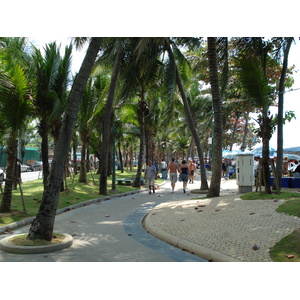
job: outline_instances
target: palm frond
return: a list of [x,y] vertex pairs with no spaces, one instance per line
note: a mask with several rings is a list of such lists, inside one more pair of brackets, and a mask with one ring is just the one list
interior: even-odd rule
[[239,76],[242,83],[246,92],[252,101],[253,101],[260,107],[264,110],[266,110],[270,103],[270,87],[267,79],[262,65],[259,59],[255,55],[247,58],[243,58],[238,60],[238,65],[240,70],[239,72]]
[[0,96],[1,108],[0,112],[1,116],[5,121],[7,126],[13,131],[23,128],[24,123],[29,120],[28,116],[29,116],[32,110],[31,103],[27,94],[27,79],[24,70],[20,66],[16,65],[6,73],[2,72],[0,75]]
[[137,117],[138,113],[138,109],[136,104],[132,103],[126,103],[120,107],[120,121],[123,123],[129,123],[139,126],[139,123]]
[[76,49],[80,50],[81,49],[83,48],[85,44],[87,44],[90,39],[89,37],[73,37],[72,39],[72,43],[75,45]]
[[36,96],[34,102],[35,107],[38,114],[43,116],[49,120],[52,119],[59,120],[65,109],[67,94],[67,89],[70,78],[72,45],[67,46],[63,57],[60,56],[60,46],[57,46],[55,42],[46,45],[44,49],[44,55],[42,55],[41,51],[34,47],[33,59],[35,64],[36,74]]
[[168,60],[166,64],[165,65],[165,77],[164,75],[165,81],[165,90],[167,98],[170,104],[172,104],[174,100],[174,97],[176,89],[176,64],[174,60]]

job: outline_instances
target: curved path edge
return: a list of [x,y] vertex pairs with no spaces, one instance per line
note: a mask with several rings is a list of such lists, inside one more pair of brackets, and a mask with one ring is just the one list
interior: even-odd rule
[[63,241],[54,244],[39,246],[23,246],[12,244],[10,241],[12,238],[23,234],[14,235],[3,238],[5,239],[0,240],[0,249],[6,252],[17,254],[35,254],[53,252],[61,250],[70,247],[73,243],[73,238],[71,235],[64,233],[61,234],[65,236],[64,237]]
[[[71,205],[64,208],[59,209],[56,211],[56,215],[75,209],[83,207],[92,204],[109,200],[115,198],[131,195],[136,194],[142,192],[147,189],[142,189],[128,192],[117,194],[106,196],[100,197],[102,198],[97,198]],[[25,226],[31,223],[35,218],[36,217],[30,217],[25,219],[5,225],[0,227],[0,234],[7,232],[5,231],[10,231],[17,228]]]
[[204,246],[195,244],[188,241],[184,239],[164,231],[155,225],[151,220],[149,213],[144,217],[143,224],[144,228],[152,235],[161,240],[174,246],[187,251],[209,261],[218,262],[241,262],[241,261],[210,249]]

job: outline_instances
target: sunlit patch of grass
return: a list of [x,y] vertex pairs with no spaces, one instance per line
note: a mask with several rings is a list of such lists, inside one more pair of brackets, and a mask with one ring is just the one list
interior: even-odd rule
[[278,194],[274,193],[270,194],[263,193],[261,194],[258,192],[252,192],[241,195],[240,198],[244,200],[262,200],[266,199],[267,200],[272,199],[285,200],[289,200],[300,199],[300,193],[294,192],[284,191],[282,191]]
[[270,256],[274,262],[300,262],[300,230],[297,230],[292,233],[286,236],[270,249]]
[[[266,193],[261,194],[258,192],[253,192],[242,195],[240,198],[246,200],[285,200],[285,202],[279,206],[276,210],[276,212],[284,213],[290,215],[300,217],[300,193],[293,191],[282,191],[278,194],[264,194]],[[273,261],[282,262],[300,262],[300,230],[295,230],[292,234],[288,235],[281,240],[273,246],[270,250],[270,256]]]
[[258,192],[251,192],[240,196],[241,199],[246,200],[284,200],[286,201],[275,210],[278,212],[284,213],[295,216],[300,217],[300,193],[298,193],[294,191],[283,191],[278,194],[267,194],[265,193],[261,194]]

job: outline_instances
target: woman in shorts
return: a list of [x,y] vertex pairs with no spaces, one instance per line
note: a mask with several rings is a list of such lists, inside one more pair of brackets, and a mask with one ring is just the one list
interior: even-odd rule
[[189,168],[185,160],[182,160],[182,163],[180,167],[180,173],[181,171],[180,175],[181,179],[183,182],[183,190],[184,194],[186,192],[186,188],[188,180],[188,174]]

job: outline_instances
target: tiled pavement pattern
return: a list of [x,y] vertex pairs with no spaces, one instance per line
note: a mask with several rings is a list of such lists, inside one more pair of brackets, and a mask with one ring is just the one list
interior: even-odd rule
[[[181,248],[185,248],[194,253],[206,259],[216,261],[270,262],[269,249],[277,242],[287,235],[300,228],[300,218],[275,212],[276,208],[284,201],[264,200],[241,200],[237,193],[220,197],[201,200],[191,200],[162,203],[149,212],[146,218],[146,228],[152,234]],[[235,185],[235,181],[230,180],[221,186],[228,187]]]

